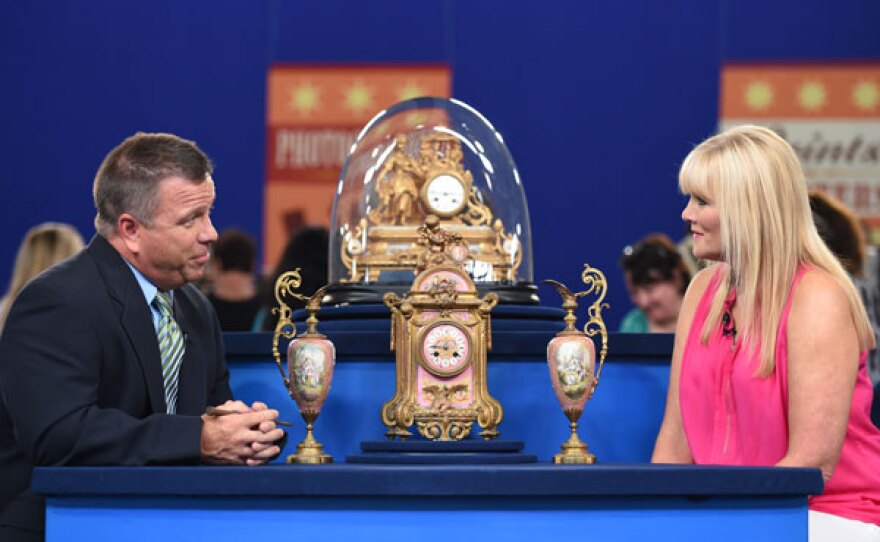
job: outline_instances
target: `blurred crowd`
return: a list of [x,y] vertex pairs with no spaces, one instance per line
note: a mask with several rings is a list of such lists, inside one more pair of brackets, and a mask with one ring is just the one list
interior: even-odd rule
[[[278,263],[272,271],[262,276],[257,273],[255,239],[246,232],[233,228],[222,230],[213,248],[213,253],[206,275],[200,286],[215,308],[222,329],[229,332],[274,331],[278,316],[273,310],[277,305],[274,293],[274,284],[279,276],[288,271],[299,270],[302,281],[297,293],[309,296],[328,282],[328,233],[325,227],[303,226],[289,237]],[[303,306],[301,301],[288,296],[284,301],[294,310]]]

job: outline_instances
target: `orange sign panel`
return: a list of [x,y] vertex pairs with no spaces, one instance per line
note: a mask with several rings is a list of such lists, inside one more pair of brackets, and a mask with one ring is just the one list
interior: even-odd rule
[[880,65],[841,64],[837,65],[726,65],[722,71],[721,118],[780,119],[880,119]]

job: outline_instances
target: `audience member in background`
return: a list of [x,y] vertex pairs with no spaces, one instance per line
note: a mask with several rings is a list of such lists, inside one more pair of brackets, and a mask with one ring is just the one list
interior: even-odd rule
[[690,273],[675,245],[665,234],[653,234],[643,238],[635,246],[626,246],[621,262],[627,287],[632,301],[636,307],[625,316],[620,327],[621,332],[645,333],[650,332],[674,332],[677,319],[684,295],[691,277]]
[[213,247],[213,255],[210,263],[212,282],[212,290],[207,296],[215,308],[223,331],[251,331],[256,314],[260,308],[260,303],[257,297],[254,273],[255,253],[255,243],[252,237],[246,233],[236,229],[227,229],[221,233]]
[[[296,292],[305,295],[311,295],[328,282],[328,248],[329,238],[327,229],[323,227],[305,226],[289,239],[281,258],[273,274],[262,283],[260,296],[263,302],[263,307],[254,323],[254,331],[274,331],[279,316],[271,310],[277,305],[274,293],[274,286],[277,279],[285,272],[299,268],[302,280],[301,286]],[[285,301],[292,309],[301,308],[305,305],[296,299],[288,296]]]
[[[809,193],[810,204],[816,226],[819,234],[841,263],[853,281],[860,294],[876,337],[880,331],[880,303],[878,303],[878,293],[865,276],[865,269],[867,249],[864,232],[857,215],[842,202],[824,192],[814,190]],[[875,384],[880,382],[880,350],[874,349],[869,352],[867,363],[869,376]]]
[[0,301],[0,330],[1,332],[13,301],[27,282],[47,268],[79,252],[84,246],[83,239],[76,229],[67,224],[52,222],[46,222],[31,228],[26,234],[18,250],[9,287],[6,293]]
[[808,467],[821,469],[825,482],[823,493],[808,498],[810,542],[880,539],[880,432],[868,418],[873,393],[865,364],[868,350],[875,347],[873,330],[858,293],[840,263],[820,237],[812,219],[803,171],[791,146],[775,132],[758,126],[738,126],[704,141],[687,156],[680,170],[680,188],[690,199],[682,214],[695,236],[694,251],[698,258],[718,262],[697,273],[688,289],[677,325],[665,414],[655,446],[652,462],[760,466]]

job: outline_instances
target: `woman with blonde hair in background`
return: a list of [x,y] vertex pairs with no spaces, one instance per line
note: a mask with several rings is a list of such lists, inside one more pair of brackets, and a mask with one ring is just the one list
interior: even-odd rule
[[687,292],[677,326],[665,416],[658,435],[652,461],[659,463],[818,467],[826,480],[823,493],[809,498],[809,535],[811,542],[826,540],[880,541],[880,432],[868,418],[873,393],[865,363],[868,350],[875,347],[873,331],[858,292],[841,264],[820,237],[813,222],[803,172],[792,147],[772,130],[755,126],[740,126],[708,139],[687,155],[680,172],[680,189],[691,198],[681,215],[692,231],[695,257],[717,262],[695,275]]
[[84,241],[76,229],[67,224],[52,222],[46,222],[31,228],[26,234],[18,250],[9,287],[6,293],[0,301],[0,330],[1,332],[12,304],[18,294],[28,281],[49,267],[79,252],[84,246]]

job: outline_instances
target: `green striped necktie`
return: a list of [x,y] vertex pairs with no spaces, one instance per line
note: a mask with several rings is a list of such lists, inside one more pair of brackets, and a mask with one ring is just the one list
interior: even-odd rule
[[176,405],[178,393],[178,375],[184,351],[184,344],[183,335],[178,324],[173,317],[171,292],[158,291],[153,302],[160,312],[161,316],[157,331],[157,336],[161,359],[165,396],[168,414],[176,414]]

